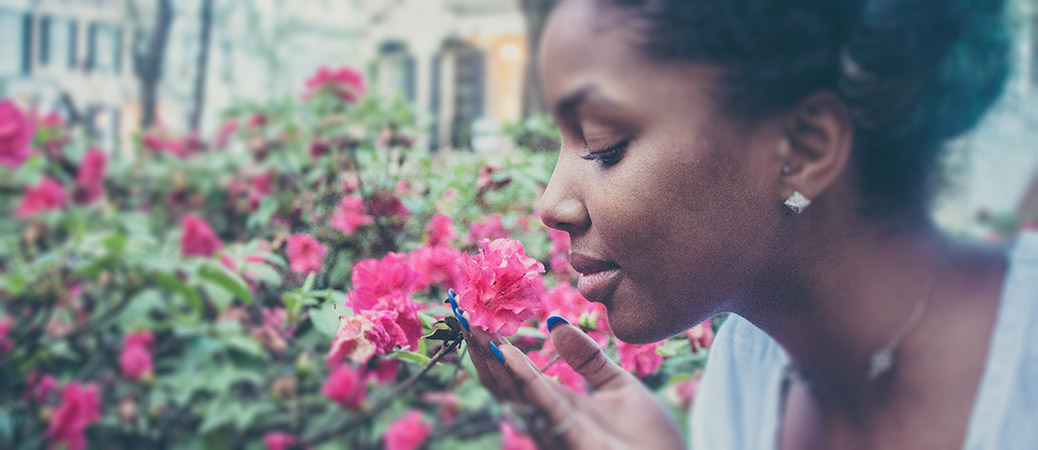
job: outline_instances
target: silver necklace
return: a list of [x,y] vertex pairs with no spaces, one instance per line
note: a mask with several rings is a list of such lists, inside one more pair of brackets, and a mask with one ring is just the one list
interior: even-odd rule
[[[945,244],[942,248],[935,266],[921,291],[914,308],[907,319],[886,344],[872,352],[868,360],[868,366],[867,377],[869,381],[876,381],[892,371],[896,364],[896,354],[904,340],[910,333],[921,319],[928,305],[938,275],[945,261],[949,245]],[[818,390],[819,386],[793,363],[791,361],[786,371],[786,379],[792,379]]]
[[869,358],[868,379],[872,381],[878,380],[893,370],[896,363],[895,355],[904,339],[914,328],[922,317],[927,307],[937,278],[944,261],[949,245],[945,243],[938,257],[937,263],[920,293],[914,309],[908,318],[901,327],[892,337],[887,344],[874,351]]

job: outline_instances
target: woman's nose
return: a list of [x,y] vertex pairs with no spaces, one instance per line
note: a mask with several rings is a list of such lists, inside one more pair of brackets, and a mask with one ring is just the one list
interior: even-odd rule
[[581,194],[580,178],[567,168],[566,156],[564,155],[559,158],[548,185],[542,197],[540,215],[544,224],[549,227],[572,233],[585,229],[590,225],[590,219]]

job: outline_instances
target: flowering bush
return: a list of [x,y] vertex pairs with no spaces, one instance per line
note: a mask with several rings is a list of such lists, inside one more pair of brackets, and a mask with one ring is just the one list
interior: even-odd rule
[[[545,318],[556,313],[579,325],[665,399],[703,365],[714,328],[710,323],[687,335],[631,352],[611,337],[603,306],[587,302],[573,287],[574,273],[567,263],[568,237],[542,226],[534,208],[550,174],[554,156],[520,151],[492,161],[463,151],[431,155],[413,147],[414,119],[409,107],[364,95],[364,80],[351,69],[323,69],[307,83],[303,99],[232,109],[215,136],[179,135],[164,127],[141,131],[131,159],[96,145],[57,116],[25,110],[8,100],[0,101],[0,286],[0,448],[344,448],[489,448],[532,448],[533,443],[505,423],[462,352],[445,294],[452,288],[475,325],[508,335],[554,378],[580,392],[588,388],[546,341]],[[687,395],[669,403],[681,414]]]

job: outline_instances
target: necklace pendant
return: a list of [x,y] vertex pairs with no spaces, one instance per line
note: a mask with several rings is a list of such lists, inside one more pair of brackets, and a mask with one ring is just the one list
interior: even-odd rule
[[884,347],[873,353],[869,360],[869,364],[868,377],[870,381],[874,381],[889,373],[893,368],[895,364],[895,359],[894,354],[895,348],[891,347]]

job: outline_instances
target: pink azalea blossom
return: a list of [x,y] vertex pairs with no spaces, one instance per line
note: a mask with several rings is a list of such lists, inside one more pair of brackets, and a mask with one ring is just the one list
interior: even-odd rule
[[[399,345],[413,349],[418,349],[418,342],[423,334],[423,327],[417,313],[419,304],[414,302],[410,295],[398,290],[380,297],[370,296],[371,290],[362,289],[348,292],[347,304],[356,312],[361,312],[370,315],[377,312],[388,311],[396,314],[394,322],[406,338]],[[392,332],[396,328],[387,327]]]
[[512,181],[511,177],[506,176],[504,177],[494,175],[503,169],[485,164],[479,171],[477,177],[477,191],[482,192],[501,189],[509,185]]
[[360,180],[356,173],[352,172],[346,172],[343,176],[341,184],[341,187],[345,195],[350,195],[356,192],[360,187]]
[[[555,378],[559,383],[575,391],[582,393],[587,393],[587,383],[583,376],[579,374],[565,361],[561,359],[554,363],[543,372],[547,376]],[[549,363],[553,356],[554,352],[548,353],[542,351],[538,352],[532,352],[527,355],[536,367],[542,367]]]
[[329,367],[337,366],[345,358],[365,365],[373,356],[386,354],[392,351],[397,347],[410,345],[407,335],[397,322],[398,314],[394,311],[361,311],[355,315],[341,317],[339,328],[326,358],[326,362]]
[[251,328],[250,335],[254,337],[274,354],[279,354],[288,348],[288,342],[294,332],[294,327],[286,327],[285,322],[287,315],[287,311],[283,308],[263,308],[262,313],[262,325]]
[[58,386],[57,380],[53,376],[39,372],[37,369],[33,369],[27,377],[26,382],[28,386],[27,390],[23,395],[23,401],[32,401],[40,405],[44,405],[47,401],[50,394],[56,390]]
[[391,190],[383,189],[372,194],[370,202],[370,210],[373,215],[386,218],[393,219],[401,223],[412,213],[402,202],[400,198]]
[[76,198],[77,202],[85,204],[93,203],[102,197],[104,193],[104,188],[103,184],[105,176],[107,160],[107,156],[103,151],[96,147],[91,147],[84,156],[80,164],[76,180]]
[[230,139],[238,130],[238,124],[237,120],[231,119],[223,123],[214,141],[215,146],[219,148],[226,147]]
[[8,351],[13,347],[13,343],[8,337],[8,335],[13,326],[12,321],[7,317],[0,317],[0,354],[6,353]]
[[461,252],[446,245],[424,245],[408,254],[408,263],[419,275],[415,286],[416,290],[423,290],[434,284],[447,288],[451,288],[461,285],[461,270],[457,263]]
[[431,431],[432,427],[430,423],[423,419],[421,413],[415,410],[410,410],[390,425],[386,431],[385,440],[385,446],[386,450],[416,450],[424,443]]
[[568,232],[554,229],[549,229],[548,234],[552,247],[549,253],[550,264],[553,271],[561,279],[567,280],[574,278],[578,275],[569,263],[568,258],[568,254],[570,250],[570,237]]
[[451,217],[442,213],[438,213],[431,218],[429,223],[426,227],[425,231],[427,238],[426,242],[429,246],[446,245],[450,245],[453,240],[457,238],[457,233],[455,229]]
[[661,342],[643,345],[628,344],[618,340],[618,345],[617,352],[621,362],[621,367],[641,378],[656,372],[662,364],[663,358],[658,351],[664,342]]
[[324,258],[327,252],[327,248],[315,238],[307,234],[294,234],[288,240],[288,252],[290,263],[290,267],[293,272],[304,274],[314,272],[319,272],[322,268]]
[[365,400],[366,387],[364,382],[365,378],[359,371],[348,364],[341,364],[333,369],[326,379],[322,389],[323,394],[328,398],[343,407],[349,409],[357,409]]
[[84,450],[87,443],[85,433],[86,428],[101,418],[100,410],[101,402],[95,385],[90,384],[85,387],[76,382],[72,382],[65,387],[61,394],[61,403],[51,414],[48,428],[45,436],[52,441],[51,448],[56,449],[60,443],[64,443],[68,450]]
[[16,209],[15,215],[19,218],[27,218],[41,212],[59,209],[65,207],[68,200],[63,187],[60,183],[44,176],[40,181],[39,185],[35,187],[26,187],[25,192],[21,200]]
[[702,376],[703,372],[699,371],[692,379],[679,382],[674,385],[673,389],[677,398],[677,402],[684,410],[688,411],[694,402]]
[[505,420],[500,423],[500,432],[502,439],[502,443],[501,450],[539,450],[537,444],[531,437],[521,433]]
[[216,252],[223,248],[223,243],[216,235],[208,223],[202,218],[192,214],[186,214],[181,219],[182,230],[181,239],[181,250],[183,255],[209,258]]
[[458,417],[460,400],[456,394],[450,391],[440,391],[436,392],[426,392],[421,397],[422,401],[439,407],[438,415],[442,418],[443,425],[450,425]]
[[154,339],[152,332],[148,331],[142,331],[144,332],[132,333],[125,337],[122,352],[119,359],[120,368],[124,377],[133,381],[138,381],[154,375],[154,369],[152,359],[152,350]]
[[468,236],[469,241],[473,243],[477,243],[487,239],[491,240],[500,239],[507,239],[510,235],[510,231],[504,227],[501,214],[494,214],[471,224]]
[[372,225],[375,222],[373,217],[364,213],[364,205],[362,197],[352,195],[344,198],[339,202],[333,215],[331,223],[333,227],[343,231],[344,234],[348,235],[353,233],[362,226]]
[[33,123],[28,115],[18,108],[11,99],[0,100],[0,165],[13,169],[20,167],[28,158],[30,154],[30,146],[35,132]]
[[521,323],[534,316],[539,308],[539,294],[543,286],[539,274],[544,273],[544,266],[534,258],[526,256],[521,241],[499,239],[492,241],[483,241],[481,253],[472,258],[464,254],[459,260],[463,275],[461,285],[457,288],[459,305],[462,310],[471,314],[470,323],[489,332],[510,336],[515,334]]
[[365,295],[376,298],[391,294],[397,290],[407,294],[413,293],[420,275],[407,264],[407,254],[390,252],[381,260],[370,259],[362,261],[354,265],[351,277],[354,289],[358,291],[366,290],[371,292]]
[[282,432],[269,432],[264,435],[264,442],[267,450],[289,450],[298,443],[296,437],[290,434]]
[[303,99],[310,99],[317,91],[325,90],[334,94],[342,101],[348,103],[355,103],[365,92],[365,86],[363,76],[360,72],[346,66],[334,69],[323,65],[311,78],[306,81],[306,90],[303,95]]
[[689,338],[692,353],[696,353],[699,349],[706,349],[710,347],[714,338],[713,325],[709,319],[701,323],[686,331],[685,335]]

